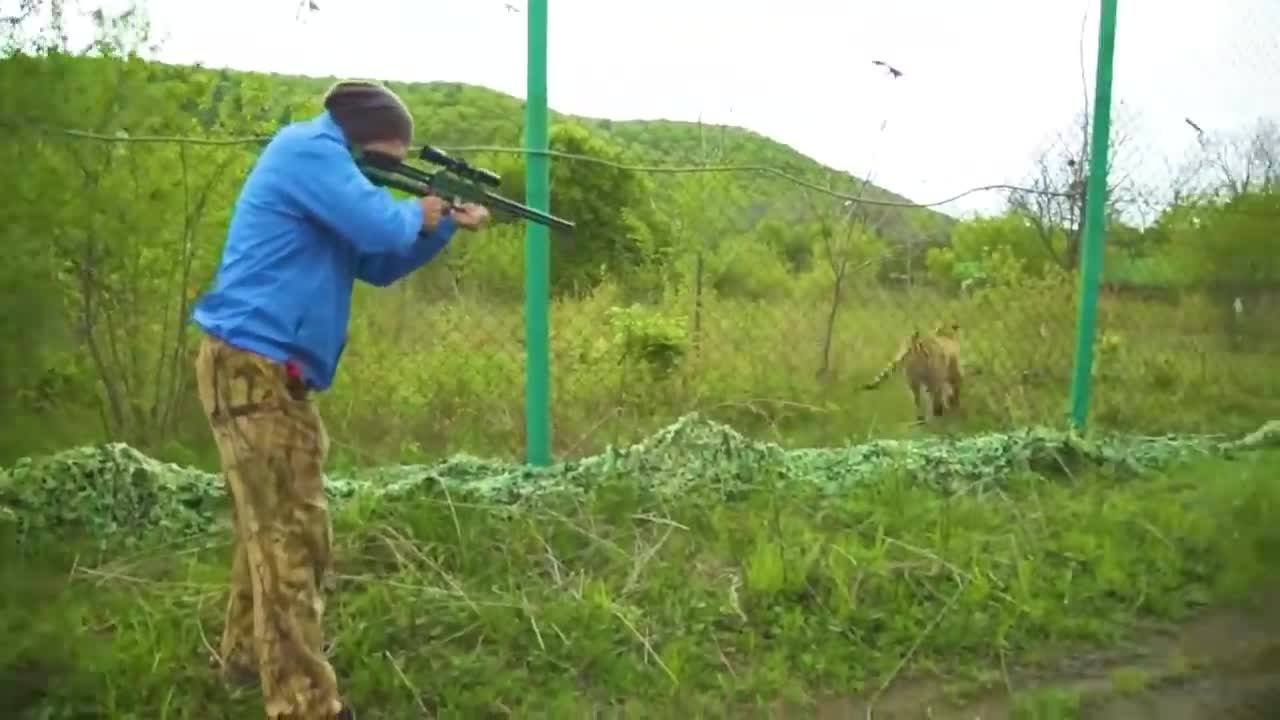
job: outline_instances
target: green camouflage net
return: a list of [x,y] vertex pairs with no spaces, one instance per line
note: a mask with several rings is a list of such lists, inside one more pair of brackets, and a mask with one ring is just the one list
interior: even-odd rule
[[[646,491],[676,495],[702,488],[729,495],[766,483],[798,483],[822,493],[836,493],[895,473],[944,492],[981,492],[1022,471],[1065,475],[1076,469],[1091,466],[1136,475],[1208,455],[1224,455],[1251,448],[1280,445],[1280,421],[1274,421],[1242,439],[1232,440],[1209,436],[1149,437],[1108,434],[1085,439],[1068,432],[1043,428],[954,439],[881,440],[839,448],[788,450],[775,444],[752,441],[728,427],[689,414],[640,443],[542,469],[460,455],[435,464],[387,467],[327,478],[330,495],[336,504],[356,495],[403,498],[444,488],[457,497],[500,503],[527,501],[549,493],[577,493],[622,482]],[[16,528],[17,539],[75,530],[103,540],[133,542],[157,533],[170,538],[209,531],[228,502],[218,475],[158,461],[120,443],[71,449],[42,459],[24,459],[0,471],[0,515]]]

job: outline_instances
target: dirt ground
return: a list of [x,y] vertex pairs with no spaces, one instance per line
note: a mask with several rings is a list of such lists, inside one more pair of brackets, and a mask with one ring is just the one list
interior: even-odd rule
[[1251,720],[1280,719],[1280,594],[1271,593],[1255,607],[1208,609],[1181,627],[1144,631],[1140,640],[1120,651],[1073,656],[1047,670],[998,672],[996,686],[958,694],[941,683],[903,680],[892,685],[873,701],[829,701],[802,713],[779,710],[774,717],[894,720]]

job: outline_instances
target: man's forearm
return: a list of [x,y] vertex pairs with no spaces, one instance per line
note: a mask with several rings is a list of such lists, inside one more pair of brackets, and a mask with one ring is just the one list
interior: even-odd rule
[[408,275],[428,263],[446,247],[458,228],[451,217],[444,216],[431,231],[424,230],[420,233],[407,253],[388,253],[361,255],[356,275],[365,282],[380,286],[387,286]]

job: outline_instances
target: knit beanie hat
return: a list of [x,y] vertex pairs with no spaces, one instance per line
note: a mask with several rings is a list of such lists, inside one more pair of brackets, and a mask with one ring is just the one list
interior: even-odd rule
[[379,140],[401,140],[407,145],[413,141],[413,120],[405,104],[395,93],[378,83],[363,81],[340,81],[331,87],[324,99],[324,106],[344,132],[349,143],[356,145]]

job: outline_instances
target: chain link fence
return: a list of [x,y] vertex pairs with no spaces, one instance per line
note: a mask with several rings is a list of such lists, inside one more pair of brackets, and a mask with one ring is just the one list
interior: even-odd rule
[[[784,445],[829,445],[924,432],[967,433],[1064,422],[1072,370],[1097,18],[1080,8],[1013,12],[1021,58],[1010,82],[1052,107],[1027,116],[1001,84],[962,85],[1000,54],[988,47],[948,64],[866,60],[860,98],[824,98],[816,124],[849,123],[851,175],[830,170],[788,146],[732,126],[732,87],[707,101],[725,109],[714,122],[612,121],[560,116],[553,123],[552,211],[579,223],[576,236],[552,238],[552,428],[555,456],[568,459],[639,438],[694,410]],[[80,417],[80,435],[124,439],[152,450],[206,442],[188,370],[199,337],[185,318],[213,275],[233,202],[261,140],[231,143],[212,138],[267,135],[283,122],[313,114],[325,82],[150,67],[115,76],[96,60],[7,60],[0,67],[3,96],[28,99],[8,112],[0,159],[7,168],[4,234],[15,252],[4,301],[9,353],[0,381],[16,417]],[[1158,19],[1122,15],[1118,46],[1104,279],[1095,356],[1093,421],[1102,427],[1143,432],[1240,430],[1276,414],[1275,312],[1280,209],[1275,192],[1280,144],[1275,106],[1280,18],[1270,6],[1239,0],[1242,21],[1204,52],[1145,47],[1139,28]],[[320,400],[339,462],[404,462],[463,452],[517,458],[524,449],[523,226],[505,221],[478,235],[462,235],[427,267],[391,289],[357,287],[350,338],[336,384]],[[393,85],[430,125],[430,141],[504,175],[503,193],[523,197],[518,100],[449,85]],[[965,376],[959,411],[920,428],[910,394],[899,376],[874,391],[864,389],[915,330],[925,331],[958,323]],[[72,98],[109,86],[119,97],[51,106],[30,89],[58,72]],[[1081,37],[1039,48],[1032,39],[1071,19]],[[1189,10],[1162,8],[1160,23],[1200,23]]]
[[[1258,0],[1233,0],[1208,17],[1187,7],[1127,8],[1121,3],[1112,131],[1110,136],[1107,233],[1093,383],[1093,418],[1099,425],[1144,433],[1184,432],[1229,433],[1247,431],[1280,413],[1277,355],[1280,332],[1273,319],[1280,296],[1280,133],[1276,122],[1280,120],[1280,7]],[[1161,39],[1142,31],[1159,27]],[[1064,147],[1058,157],[1072,157]]]

